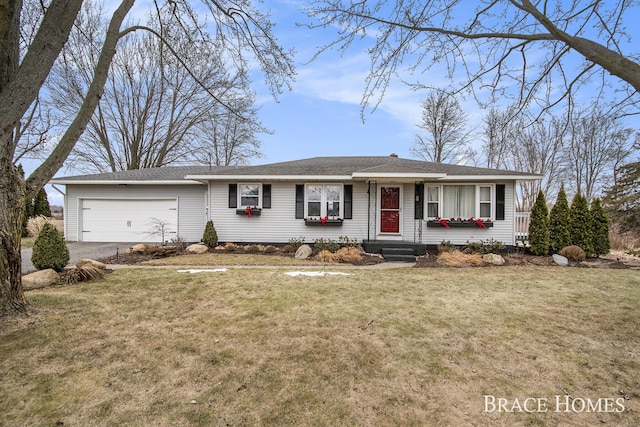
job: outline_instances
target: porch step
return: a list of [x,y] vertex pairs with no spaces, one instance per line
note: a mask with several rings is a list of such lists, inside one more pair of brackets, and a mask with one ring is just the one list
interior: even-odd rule
[[379,250],[385,261],[409,262],[416,263],[416,256],[413,248],[407,247],[384,247]]

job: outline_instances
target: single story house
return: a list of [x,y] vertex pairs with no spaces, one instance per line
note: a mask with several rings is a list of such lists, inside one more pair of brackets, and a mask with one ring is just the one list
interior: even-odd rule
[[71,241],[100,242],[160,242],[179,237],[188,242],[200,241],[207,220],[212,220],[221,242],[283,244],[294,238],[303,238],[310,243],[320,238],[337,240],[341,235],[371,245],[377,242],[422,245],[436,245],[443,241],[461,245],[467,242],[494,239],[509,245],[515,245],[515,192],[517,180],[539,180],[541,176],[529,173],[436,163],[400,158],[393,156],[321,157],[261,165],[230,167],[171,167],[56,178],[51,183],[56,188],[64,184],[65,238]]

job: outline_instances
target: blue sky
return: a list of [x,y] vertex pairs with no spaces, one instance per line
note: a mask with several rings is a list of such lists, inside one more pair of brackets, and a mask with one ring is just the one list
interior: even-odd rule
[[[283,92],[277,101],[273,99],[258,69],[254,74],[253,87],[257,94],[257,103],[260,108],[259,117],[264,126],[273,131],[273,135],[261,134],[263,158],[253,160],[252,164],[277,162],[316,156],[377,155],[397,154],[401,157],[412,157],[409,151],[421,113],[420,102],[427,96],[426,92],[414,92],[397,79],[393,81],[376,111],[366,110],[363,123],[360,104],[370,61],[363,49],[350,51],[347,56],[331,51],[308,64],[318,47],[336,35],[327,30],[318,29],[314,30],[296,26],[297,22],[308,20],[299,8],[306,3],[295,0],[271,0],[262,4],[270,9],[272,20],[276,23],[275,32],[280,42],[286,49],[293,48],[297,51],[295,59],[297,74],[292,90]],[[468,116],[469,130],[481,131],[482,117],[486,112],[480,109],[473,99],[458,98]],[[446,72],[436,70],[419,77],[433,86],[445,88],[450,82],[444,78]],[[62,196],[47,186],[50,204],[62,204]],[[148,10],[149,3],[144,1],[137,3],[138,14]],[[57,176],[70,175],[74,172],[63,168]],[[474,148],[480,148],[480,137],[476,134]]]

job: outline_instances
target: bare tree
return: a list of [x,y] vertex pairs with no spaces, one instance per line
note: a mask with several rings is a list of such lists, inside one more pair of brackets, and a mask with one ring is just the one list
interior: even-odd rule
[[565,154],[568,164],[568,171],[573,182],[573,189],[583,195],[589,202],[597,195],[604,185],[610,186],[614,178],[614,171],[625,162],[633,151],[633,144],[631,140],[633,129],[624,128],[618,121],[606,114],[599,106],[589,108],[574,112],[570,125],[570,134],[565,149]]
[[[26,197],[32,197],[61,167],[91,119],[102,95],[118,42],[129,33],[140,30],[150,31],[162,38],[162,31],[138,25],[122,29],[122,25],[135,0],[124,0],[115,8],[107,28],[99,40],[99,51],[91,82],[84,92],[82,104],[74,114],[74,118],[55,143],[55,147],[37,169],[26,179],[14,163],[16,149],[15,132],[26,113],[36,100],[43,85],[68,38],[82,5],[82,0],[52,0],[44,6],[46,10],[31,42],[21,59],[19,45],[21,38],[20,15],[22,0],[0,0],[0,64],[0,314],[26,312],[26,305],[21,280],[20,231]],[[268,16],[247,2],[238,3],[234,2],[203,0],[215,32],[213,39],[218,40],[222,49],[220,54],[231,59],[240,70],[248,67],[246,54],[250,52],[263,70],[274,95],[292,80],[294,74],[290,55],[277,44],[271,32],[272,26]],[[181,0],[172,0],[172,19],[187,22],[194,15],[189,3]]]
[[410,152],[417,157],[427,161],[439,163],[458,163],[473,158],[473,152],[470,147],[469,134],[466,130],[467,116],[454,96],[450,95],[443,91],[432,91],[422,103],[421,122],[417,125],[420,131],[416,133]]
[[[230,111],[219,102],[239,104],[238,99],[253,99],[245,73],[241,70],[232,75],[222,60],[218,46],[207,37],[200,39],[199,28],[184,24],[178,25],[170,20],[172,12],[166,5],[159,10],[160,16],[152,16],[148,25],[162,28],[164,41],[183,56],[182,63],[175,58],[163,41],[149,33],[131,34],[122,40],[112,63],[104,94],[86,130],[68,159],[67,165],[77,170],[102,172],[157,167],[172,164],[194,164],[202,157],[198,150],[206,148],[209,137],[198,128],[210,117],[211,110],[224,110],[248,127],[257,120],[255,112],[245,109],[241,111],[235,107]],[[78,20],[83,26],[76,26],[48,83],[51,103],[63,118],[72,114],[81,102],[84,88],[90,83],[94,66],[96,39],[102,32],[101,10],[90,2],[86,2]],[[208,95],[207,91],[215,93],[217,100]],[[195,49],[198,55],[190,54]]]
[[514,116],[515,108],[509,108],[504,111],[490,110],[484,119],[485,123],[483,153],[489,167],[493,167],[530,172],[543,175],[543,179],[539,181],[518,182],[516,206],[519,211],[529,211],[535,202],[538,192],[541,190],[547,195],[560,188],[565,167],[565,161],[563,147],[564,140],[568,130],[565,115],[554,117],[548,114],[537,119],[531,115],[521,114]]
[[219,166],[223,166],[247,164],[250,159],[262,157],[260,150],[260,142],[255,135],[262,133],[271,133],[271,131],[265,128],[256,120],[250,120],[257,115],[258,111],[254,106],[253,97],[241,96],[230,103],[234,106],[234,111],[242,111],[241,117],[217,105],[208,112],[202,123],[197,126],[204,140],[195,152],[197,163],[206,163]]
[[[319,23],[311,25],[338,29],[339,33],[333,42],[323,47],[321,51],[334,48],[344,51],[355,45],[365,48],[371,59],[370,72],[362,101],[362,108],[377,107],[393,76],[401,75],[407,80],[406,72],[421,75],[431,70],[442,73],[436,66],[445,67],[448,78],[459,83],[457,90],[490,90],[493,96],[486,102],[493,102],[511,97],[521,106],[536,101],[548,107],[571,99],[571,94],[587,86],[612,94],[620,93],[616,103],[623,109],[631,104],[631,113],[637,113],[640,88],[640,70],[639,55],[627,29],[636,26],[635,1],[554,2],[522,0],[470,2],[438,0],[398,0],[390,3],[385,0],[368,1],[318,0],[308,10],[308,14]],[[417,80],[415,84],[429,86]]]

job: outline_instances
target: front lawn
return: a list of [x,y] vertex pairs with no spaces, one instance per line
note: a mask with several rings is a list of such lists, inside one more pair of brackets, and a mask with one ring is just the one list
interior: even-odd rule
[[[505,267],[473,269],[443,269],[342,270],[348,275],[288,276],[284,268],[241,269],[189,274],[170,269],[119,269],[101,281],[27,292],[32,315],[24,319],[2,319],[0,331],[0,425],[248,426],[253,425],[454,425],[640,425],[640,275],[634,270],[533,267]],[[546,402],[546,412],[504,412],[527,399]],[[502,411],[487,412],[486,399],[507,399]]]

